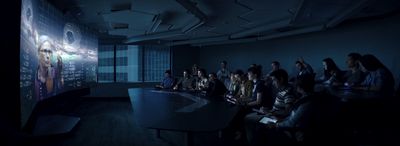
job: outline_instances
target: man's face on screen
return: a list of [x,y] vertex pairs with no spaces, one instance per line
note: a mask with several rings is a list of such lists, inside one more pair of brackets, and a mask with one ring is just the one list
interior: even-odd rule
[[47,42],[44,42],[39,50],[39,59],[41,66],[48,67],[52,66],[51,65],[51,57],[53,52],[52,51],[51,45],[50,42],[46,41]]

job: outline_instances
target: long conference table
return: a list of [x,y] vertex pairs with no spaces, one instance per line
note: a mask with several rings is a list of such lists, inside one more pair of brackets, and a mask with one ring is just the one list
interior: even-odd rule
[[177,131],[185,133],[185,144],[189,146],[193,144],[193,133],[200,132],[217,132],[227,127],[239,110],[239,107],[218,98],[207,97],[197,93],[179,92],[156,90],[148,88],[132,88],[128,90],[133,109],[134,117],[140,126],[157,130],[157,137],[160,138],[160,130]]

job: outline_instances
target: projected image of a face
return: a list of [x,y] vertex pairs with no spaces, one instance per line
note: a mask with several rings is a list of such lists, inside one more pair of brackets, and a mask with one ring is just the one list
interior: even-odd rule
[[85,87],[97,80],[97,37],[86,28],[82,27],[78,24],[69,22],[60,11],[44,1],[36,0],[23,0],[21,10],[20,56],[20,81],[21,115],[22,125],[25,123],[36,104],[38,102],[69,90]]
[[[61,90],[61,86],[54,86],[56,85],[62,80],[55,78],[55,71],[63,68],[56,68],[52,65],[52,61],[54,46],[50,39],[46,36],[44,35],[39,38],[38,53],[38,62],[39,62],[35,77],[36,77],[35,82],[35,88],[36,98],[37,100],[41,100],[52,95],[56,95],[54,94],[57,93],[52,91]],[[54,87],[59,88],[55,90],[54,89]]]

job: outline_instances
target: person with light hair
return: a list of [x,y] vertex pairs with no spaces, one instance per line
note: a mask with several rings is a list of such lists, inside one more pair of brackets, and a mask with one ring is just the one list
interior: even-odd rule
[[54,44],[53,43],[49,37],[45,35],[44,35],[39,38],[38,47],[38,66],[35,75],[35,88],[36,96],[37,100],[42,100],[50,96],[51,96],[55,95],[55,91],[54,87],[56,84],[55,75],[56,71],[54,67],[51,62],[52,60],[54,48]]

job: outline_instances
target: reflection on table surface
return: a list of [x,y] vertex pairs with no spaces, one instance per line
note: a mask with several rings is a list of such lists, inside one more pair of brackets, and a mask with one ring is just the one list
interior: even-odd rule
[[183,92],[165,91],[142,88],[132,88],[128,90],[131,101],[135,118],[140,126],[150,128],[167,130],[186,131],[216,131],[225,128],[233,118],[239,110],[238,106],[230,104],[222,99],[220,100],[212,97],[208,97],[198,93],[192,92]]

